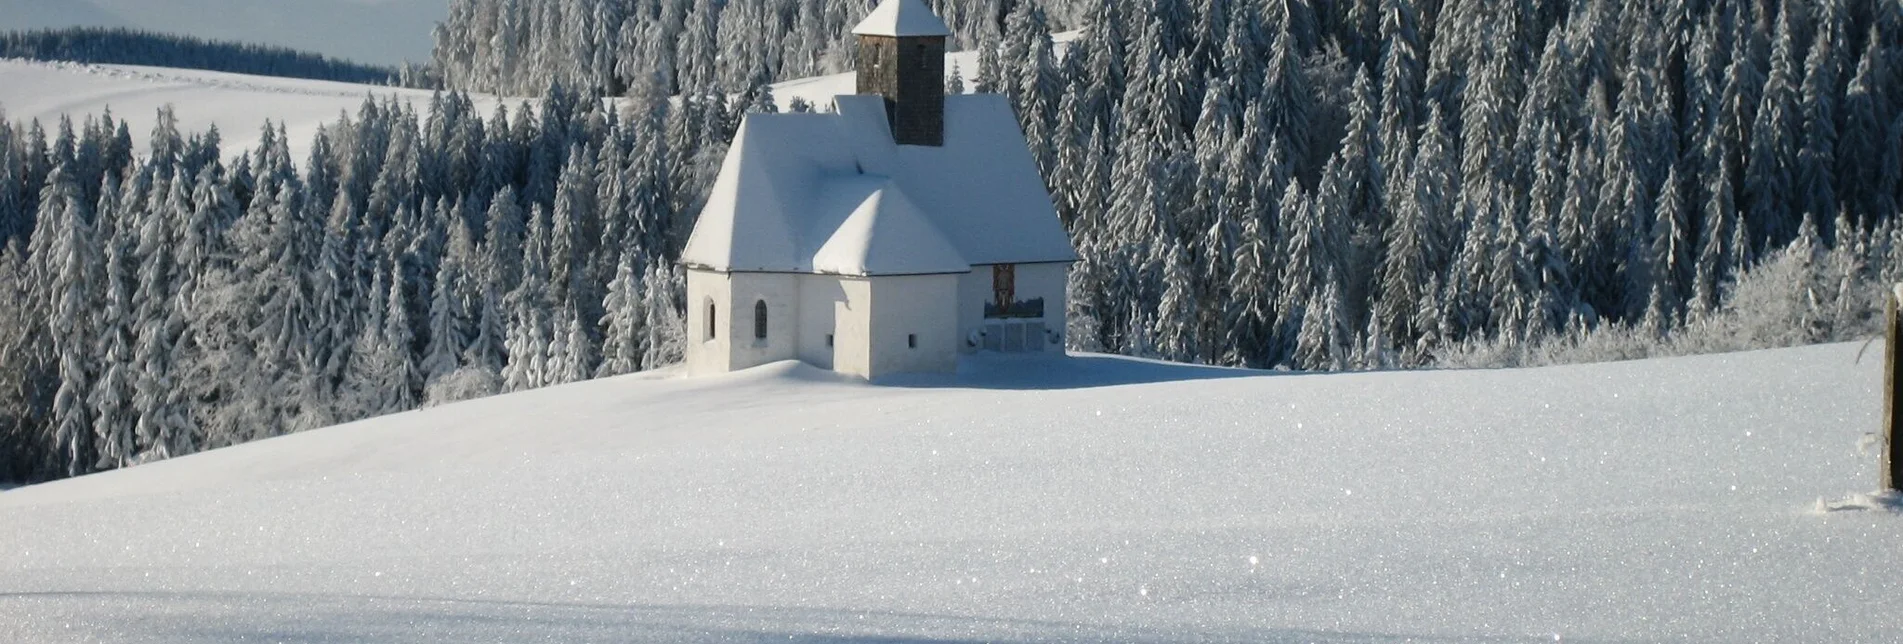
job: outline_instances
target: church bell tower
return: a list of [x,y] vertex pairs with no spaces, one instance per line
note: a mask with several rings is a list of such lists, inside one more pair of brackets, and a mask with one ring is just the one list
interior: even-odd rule
[[851,31],[858,37],[857,93],[883,96],[894,142],[905,145],[938,146],[943,145],[944,101],[944,57],[948,27],[920,0],[885,0]]

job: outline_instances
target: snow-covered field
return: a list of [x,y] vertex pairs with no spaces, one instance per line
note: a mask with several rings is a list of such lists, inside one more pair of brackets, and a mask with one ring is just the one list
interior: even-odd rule
[[1888,512],[1817,512],[1816,503],[1874,487],[1874,459],[1855,446],[1877,424],[1879,367],[1855,344],[1728,355],[1542,369],[1319,375],[1261,374],[1088,356],[1060,362],[983,360],[956,379],[918,378],[887,387],[853,383],[789,363],[707,380],[626,377],[533,391],[329,428],[110,473],[0,492],[0,641],[1188,641],[1903,641],[1896,591],[1903,586],[1903,517]]
[[[219,128],[228,152],[254,147],[265,121],[285,126],[294,160],[304,162],[317,129],[346,113],[355,114],[369,95],[381,100],[393,96],[426,112],[431,92],[360,84],[142,66],[36,62],[0,58],[0,112],[10,121],[25,122],[38,119],[51,136],[62,114],[72,116],[76,126],[110,108],[116,119],[124,119],[140,150],[144,151],[159,108],[172,104],[182,133],[203,132],[214,124]],[[483,115],[494,109],[494,98],[472,95]]]
[[[23,123],[38,119],[51,135],[62,115],[69,115],[77,125],[110,109],[116,119],[125,120],[141,153],[145,150],[158,109],[171,104],[183,133],[203,132],[214,124],[219,128],[228,153],[254,146],[264,123],[282,124],[289,135],[293,159],[304,163],[316,130],[346,113],[355,114],[366,97],[397,98],[426,113],[431,92],[370,85],[143,66],[39,62],[0,58],[0,117]],[[833,96],[854,92],[854,77],[850,73],[791,80],[773,85],[777,102],[783,107],[797,97],[829,110]],[[946,55],[948,74],[954,61],[967,80],[976,76],[976,52],[957,52]],[[480,114],[489,115],[498,100],[491,94],[472,94]],[[1075,36],[1075,31],[1055,35],[1061,44]],[[522,100],[508,99],[512,111]]]
[[[38,119],[51,135],[62,115],[69,115],[77,125],[110,109],[115,118],[126,121],[140,152],[145,151],[158,109],[171,104],[183,133],[203,132],[214,124],[220,129],[228,153],[253,147],[266,121],[285,126],[293,159],[303,164],[317,129],[346,113],[355,114],[366,97],[407,101],[426,114],[431,92],[371,85],[144,66],[38,62],[0,58],[0,118],[23,123]],[[854,75],[848,73],[790,80],[773,85],[776,101],[783,108],[797,97],[828,110],[834,95],[854,93]],[[947,53],[946,73],[956,68],[970,85],[978,70],[976,51]],[[480,114],[487,116],[499,100],[491,94],[471,94]],[[1059,53],[1082,32],[1071,31],[1052,34]],[[522,99],[508,99],[512,111]]]

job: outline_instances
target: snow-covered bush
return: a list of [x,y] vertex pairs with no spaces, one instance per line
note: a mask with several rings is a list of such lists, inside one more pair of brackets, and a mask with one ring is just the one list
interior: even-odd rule
[[1738,275],[1717,311],[1693,315],[1680,326],[1657,329],[1642,320],[1632,324],[1611,324],[1590,328],[1575,321],[1567,330],[1522,343],[1494,338],[1477,338],[1448,346],[1434,354],[1434,365],[1461,368],[1490,368],[1599,362],[1787,347],[1865,338],[1880,334],[1884,300],[1890,286],[1863,261],[1866,241],[1859,235],[1850,235],[1834,249],[1824,250],[1818,246],[1814,228],[1807,223],[1796,241]]
[[490,396],[500,392],[503,384],[499,375],[484,365],[469,365],[431,381],[425,388],[425,406],[435,406]]

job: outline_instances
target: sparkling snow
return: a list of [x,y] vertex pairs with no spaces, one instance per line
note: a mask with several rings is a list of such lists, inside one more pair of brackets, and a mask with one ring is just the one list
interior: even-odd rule
[[1893,512],[1818,512],[1818,501],[1871,490],[1876,460],[1855,444],[1878,420],[1880,369],[1850,344],[1716,356],[1540,369],[1320,375],[1256,373],[1091,356],[1056,362],[997,358],[975,361],[957,378],[917,376],[874,387],[789,363],[694,381],[646,375],[582,383],[374,419],[94,476],[0,492],[0,641],[921,641],[1900,641],[1903,615],[1894,609],[1903,567],[1903,517]]

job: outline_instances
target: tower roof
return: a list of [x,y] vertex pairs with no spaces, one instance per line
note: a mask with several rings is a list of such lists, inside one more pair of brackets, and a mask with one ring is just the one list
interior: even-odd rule
[[851,30],[853,34],[862,35],[901,37],[910,36],[950,36],[950,31],[942,20],[919,0],[884,0]]

